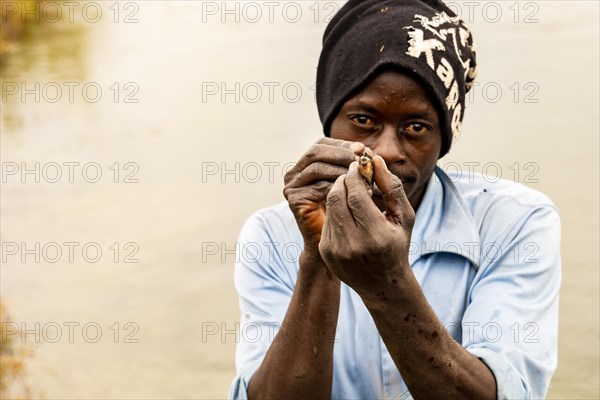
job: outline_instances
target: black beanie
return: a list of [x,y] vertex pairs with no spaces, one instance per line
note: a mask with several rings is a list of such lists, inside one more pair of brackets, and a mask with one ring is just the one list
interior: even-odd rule
[[385,67],[399,69],[421,81],[430,93],[430,97],[437,107],[442,131],[441,157],[449,151],[453,138],[459,135],[465,108],[465,95],[471,87],[476,76],[475,46],[470,32],[459,18],[440,0],[349,0],[337,13],[326,28],[317,74],[316,91],[318,109],[325,135],[329,136],[331,123],[344,103],[361,89]]

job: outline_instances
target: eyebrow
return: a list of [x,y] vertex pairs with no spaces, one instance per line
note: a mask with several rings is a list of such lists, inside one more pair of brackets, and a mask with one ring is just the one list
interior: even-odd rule
[[346,104],[350,107],[355,108],[359,108],[363,109],[368,112],[375,113],[379,112],[377,108],[372,105],[371,103],[360,100],[349,100]]

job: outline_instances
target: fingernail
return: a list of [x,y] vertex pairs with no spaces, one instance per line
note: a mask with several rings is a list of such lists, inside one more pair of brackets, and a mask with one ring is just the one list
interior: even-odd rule
[[364,148],[364,144],[359,142],[355,142],[350,145],[350,148],[353,152],[358,153],[362,153]]
[[372,158],[375,162],[376,159],[378,164],[382,164],[387,171],[387,166],[385,162],[381,156],[376,156]]

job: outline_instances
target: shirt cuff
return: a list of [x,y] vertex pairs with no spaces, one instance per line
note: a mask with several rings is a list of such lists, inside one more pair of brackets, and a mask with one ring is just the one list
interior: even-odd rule
[[248,400],[247,390],[250,381],[255,372],[259,365],[255,365],[238,372],[231,384],[229,392],[229,398],[237,400]]
[[497,392],[497,399],[501,400],[508,399],[512,400],[517,399],[529,399],[529,394],[525,387],[521,378],[517,372],[502,355],[485,348],[466,348],[469,352],[481,360],[492,372],[496,380]]

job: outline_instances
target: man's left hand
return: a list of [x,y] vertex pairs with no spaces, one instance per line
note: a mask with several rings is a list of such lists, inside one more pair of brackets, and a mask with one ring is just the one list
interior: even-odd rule
[[357,162],[352,163],[347,174],[341,176],[337,179],[327,197],[326,216],[319,247],[319,251],[329,270],[358,293],[365,301],[386,299],[385,289],[396,284],[410,267],[408,261],[408,252],[415,215],[404,191],[401,180],[390,172],[382,158],[377,156],[372,159],[374,170],[374,181],[382,194],[385,207],[383,214],[370,197],[369,189],[359,172]]

